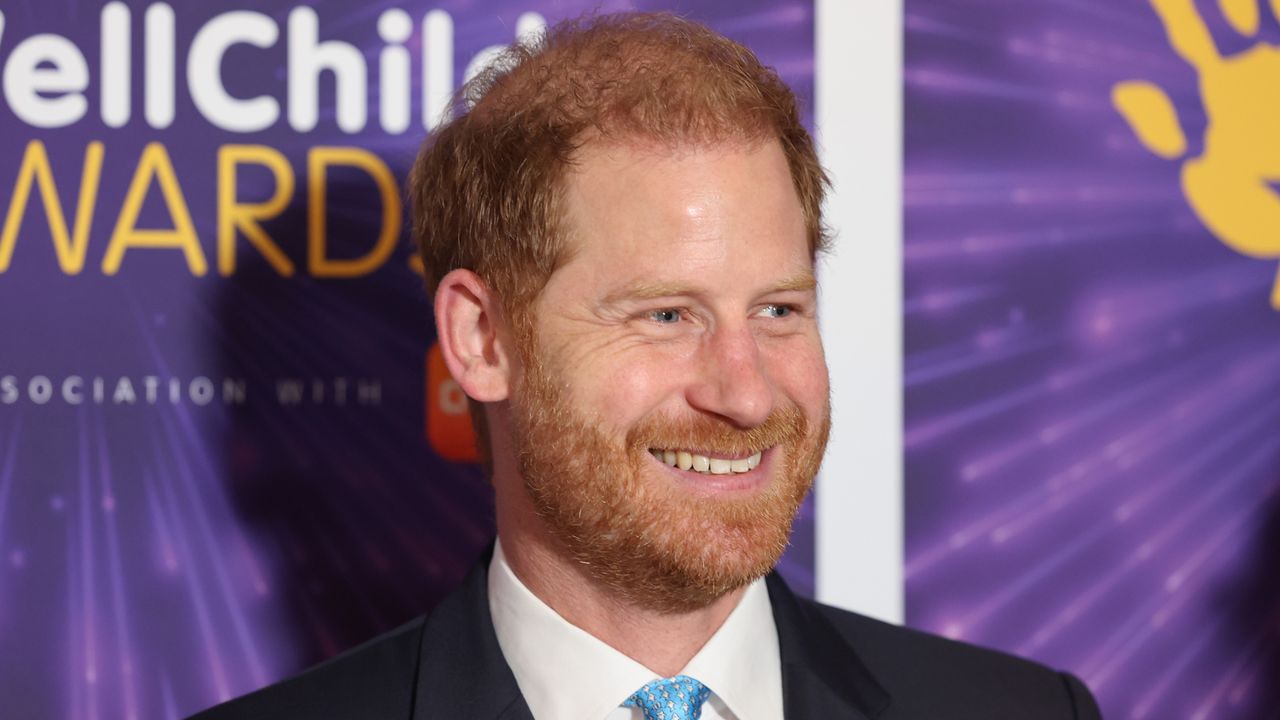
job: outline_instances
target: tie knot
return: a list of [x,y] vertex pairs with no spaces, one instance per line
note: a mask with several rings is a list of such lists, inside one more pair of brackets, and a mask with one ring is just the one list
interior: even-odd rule
[[698,680],[686,675],[681,675],[671,678],[654,680],[635,692],[623,705],[642,708],[645,720],[698,720],[704,703],[710,695],[710,690]]

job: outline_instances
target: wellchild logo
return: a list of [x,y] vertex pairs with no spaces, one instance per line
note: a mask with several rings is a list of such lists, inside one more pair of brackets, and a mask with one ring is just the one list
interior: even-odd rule
[[[1269,183],[1280,179],[1280,144],[1276,136],[1280,113],[1280,98],[1274,90],[1280,79],[1280,49],[1262,42],[1237,55],[1223,57],[1192,0],[1150,0],[1166,29],[1172,48],[1196,69],[1207,120],[1203,154],[1187,159],[1187,141],[1175,109],[1166,92],[1154,83],[1136,80],[1119,83],[1112,92],[1113,103],[1143,143],[1151,152],[1169,160],[1182,160],[1181,181],[1184,194],[1198,217],[1222,242],[1241,253],[1258,258],[1280,258],[1280,199]],[[1219,0],[1218,4],[1230,26],[1244,37],[1255,38],[1261,25],[1258,0]],[[1280,311],[1280,276],[1271,295],[1271,306]]]
[[[81,146],[30,139],[21,153],[0,154],[0,177],[14,178],[8,189],[0,185],[0,198],[9,197],[0,226],[0,275],[10,271],[24,225],[30,238],[39,223],[47,227],[59,271],[71,277],[88,269],[113,277],[136,251],[165,251],[177,257],[192,277],[235,275],[240,252],[253,251],[280,277],[357,278],[376,272],[392,257],[402,230],[402,190],[386,161],[368,147],[371,133],[402,136],[408,144],[449,116],[455,85],[454,19],[446,10],[428,10],[417,22],[402,8],[385,9],[376,17],[376,63],[351,41],[322,38],[319,15],[310,7],[292,7],[281,22],[271,15],[249,10],[224,11],[194,28],[184,26],[168,3],[151,3],[141,18],[139,37],[134,37],[135,19],[124,2],[110,2],[99,15],[99,54],[92,65],[79,45],[69,37],[52,33],[21,34],[0,10],[0,50],[3,108],[31,128],[45,130],[95,123],[89,98],[96,97],[103,135],[124,143],[93,139]],[[332,251],[329,235],[330,175],[353,173],[378,192],[382,212],[345,253]],[[244,77],[223,77],[230,53],[263,59],[252,75],[266,81],[269,91],[242,98],[228,89]],[[198,117],[182,117],[165,137],[183,137],[183,153],[172,154],[164,141],[152,140],[137,152],[136,139],[174,126],[177,90],[184,89]],[[204,132],[204,122],[240,141],[243,134],[271,130],[299,134],[285,152],[269,145],[228,142]],[[302,139],[323,121],[348,134],[362,133],[352,146],[311,145]],[[274,237],[267,227],[292,207],[306,206],[306,232]],[[475,53],[463,68],[462,81],[469,80],[494,61],[504,46],[491,44]],[[547,26],[542,14],[525,11],[515,22],[515,37],[537,35]],[[333,86],[333,117],[319,108],[322,79]],[[269,178],[269,197],[262,199],[263,182],[243,188],[241,175]],[[414,105],[421,109],[421,130],[409,135]],[[143,212],[149,196],[158,196],[160,216]],[[94,238],[95,216],[110,218]],[[141,66],[139,88],[133,82],[135,61]],[[305,251],[288,245],[294,239],[305,241]],[[207,177],[212,169],[215,192],[208,192]],[[142,105],[141,118],[131,115],[134,105]],[[63,204],[67,189],[75,191],[74,199]],[[421,272],[415,256],[406,265]],[[195,221],[212,216],[208,227]],[[137,132],[109,133],[123,127]],[[193,196],[192,185],[206,192]],[[371,111],[379,126],[370,127]]]
[[[101,120],[107,127],[120,128],[131,122],[132,66],[135,54],[144,59],[142,98],[145,123],[156,130],[170,127],[175,117],[175,84],[182,80],[197,110],[206,121],[225,132],[255,133],[274,126],[281,118],[281,100],[272,94],[243,99],[230,93],[222,75],[223,57],[236,46],[266,50],[280,43],[281,27],[273,16],[249,10],[228,11],[212,17],[198,28],[186,50],[184,66],[177,65],[176,14],[169,4],[153,3],[145,11],[140,49],[136,54],[131,32],[133,19],[129,7],[119,1],[105,4],[99,18],[100,41],[99,90]],[[383,132],[401,135],[409,129],[414,51],[420,56],[422,129],[432,130],[447,116],[454,91],[454,24],[450,13],[436,9],[424,14],[417,28],[408,12],[394,7],[379,14],[376,31],[384,45],[378,53],[377,116]],[[336,80],[336,126],[350,135],[366,130],[371,83],[364,53],[352,43],[334,39],[320,41],[319,16],[306,6],[290,9],[285,24],[286,69],[284,74],[285,120],[296,133],[312,132],[318,124],[320,74],[330,71]],[[90,110],[85,94],[93,79],[84,53],[70,38],[46,32],[17,40],[5,36],[5,14],[0,11],[0,52],[9,47],[3,66],[3,96],[9,110],[24,123],[37,128],[61,128],[80,122]],[[464,69],[463,80],[469,80],[495,59],[503,46],[493,45],[477,52]],[[544,29],[547,21],[537,12],[524,12],[516,21],[516,37],[536,35]]]

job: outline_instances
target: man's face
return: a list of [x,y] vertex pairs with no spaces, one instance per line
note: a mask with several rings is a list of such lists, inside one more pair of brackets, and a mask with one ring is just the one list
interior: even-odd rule
[[701,607],[770,570],[784,549],[796,512],[818,468],[829,427],[828,380],[816,321],[816,299],[804,217],[780,146],[770,143],[670,149],[625,145],[586,145],[565,184],[567,258],[530,309],[534,337],[522,342],[523,372],[513,392],[512,415],[518,465],[536,510],[552,534],[594,579],[631,602],[662,611],[685,611]]

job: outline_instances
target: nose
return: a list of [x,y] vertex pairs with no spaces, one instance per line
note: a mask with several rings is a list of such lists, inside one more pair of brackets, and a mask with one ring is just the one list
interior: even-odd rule
[[762,362],[759,345],[749,328],[744,326],[730,327],[722,326],[711,333],[701,351],[701,359],[697,380],[687,389],[686,398],[691,406],[701,411],[717,415],[740,427],[753,427],[762,424],[772,412],[774,400],[774,389]]

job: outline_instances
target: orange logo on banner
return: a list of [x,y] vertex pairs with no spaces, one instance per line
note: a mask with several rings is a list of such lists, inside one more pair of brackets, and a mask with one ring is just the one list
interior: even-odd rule
[[433,344],[426,357],[426,436],[433,450],[444,459],[461,462],[479,462],[479,457],[474,433],[469,415],[467,397],[448,371],[438,344]]
[[[1280,49],[1262,42],[1229,59],[1220,53],[1193,0],[1150,0],[1163,23],[1174,51],[1197,70],[1203,104],[1208,119],[1202,155],[1185,159],[1187,144],[1181,123],[1166,92],[1154,83],[1132,79],[1114,86],[1111,101],[1150,152],[1170,160],[1183,159],[1181,181],[1184,194],[1198,217],[1223,243],[1241,253],[1258,258],[1280,258],[1280,199],[1268,184],[1280,178],[1280,145],[1276,134],[1280,119],[1280,97],[1274,90],[1280,79]],[[1260,14],[1257,0],[1218,0],[1218,5],[1231,28],[1250,39],[1259,33]],[[1271,295],[1271,306],[1280,311],[1280,276]],[[1269,2],[1273,12],[1280,15],[1280,1]]]

